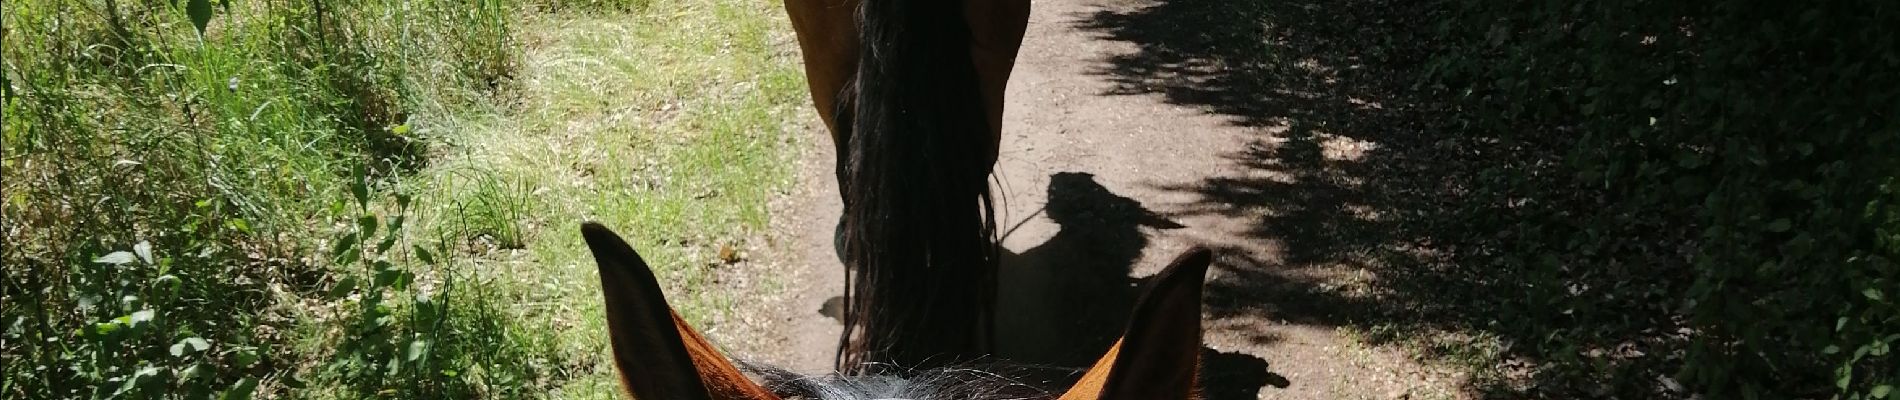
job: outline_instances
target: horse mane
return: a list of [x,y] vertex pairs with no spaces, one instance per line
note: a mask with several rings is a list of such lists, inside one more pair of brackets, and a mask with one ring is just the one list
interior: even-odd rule
[[[990,365],[962,364],[919,370],[910,370],[900,374],[868,375],[842,375],[837,373],[814,376],[804,375],[764,364],[743,363],[741,369],[760,377],[767,390],[786,399],[833,400],[891,399],[930,400],[998,400],[1053,399],[1057,394],[1046,390],[1047,382],[1025,382],[1023,377],[1037,374],[1019,372],[1030,368]],[[894,371],[902,368],[886,366],[883,370]]]
[[846,211],[841,223],[840,251],[847,269],[845,321],[837,363],[838,371],[866,374],[886,365],[918,366],[918,371],[988,355],[991,345],[991,322],[998,255],[994,213],[988,178],[995,162],[996,146],[981,98],[962,1],[863,0],[860,11],[860,56],[856,76],[843,95],[839,115],[850,118],[847,143],[841,146],[841,191]]

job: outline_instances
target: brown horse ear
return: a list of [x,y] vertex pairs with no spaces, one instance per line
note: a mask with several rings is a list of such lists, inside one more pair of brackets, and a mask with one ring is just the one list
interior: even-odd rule
[[1195,398],[1200,347],[1201,295],[1205,272],[1211,261],[1211,252],[1196,247],[1183,254],[1153,279],[1154,283],[1138,301],[1123,337],[1062,396],[1059,400],[1182,400]]
[[581,229],[599,267],[614,360],[620,374],[623,390],[636,399],[721,400],[779,400],[742,374],[708,342],[669,307],[650,268],[631,246],[610,230],[596,223],[585,223]]

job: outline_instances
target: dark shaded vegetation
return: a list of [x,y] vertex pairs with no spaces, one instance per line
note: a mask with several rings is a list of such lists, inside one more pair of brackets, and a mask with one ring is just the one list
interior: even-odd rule
[[[1140,51],[1106,60],[1100,72],[1118,84],[1112,94],[1159,94],[1172,103],[1201,106],[1262,132],[1254,143],[1226,154],[1235,166],[1255,173],[1216,177],[1170,189],[1195,193],[1203,200],[1180,214],[1217,213],[1259,220],[1246,239],[1282,244],[1283,257],[1266,261],[1229,250],[1207,299],[1214,318],[1255,316],[1363,329],[1376,341],[1397,341],[1476,372],[1467,391],[1495,397],[1841,397],[1879,398],[1897,381],[1891,347],[1900,337],[1900,312],[1893,306],[1900,253],[1900,127],[1892,117],[1900,98],[1894,75],[1876,72],[1900,66],[1891,27],[1900,25],[1894,11],[1876,2],[1758,5],[1739,2],[1656,2],[1512,3],[1472,0],[1413,2],[1362,0],[1319,2],[1177,0],[1083,16],[1083,26],[1110,40],[1134,43]],[[1284,272],[1344,266],[1375,274],[1362,294]]]

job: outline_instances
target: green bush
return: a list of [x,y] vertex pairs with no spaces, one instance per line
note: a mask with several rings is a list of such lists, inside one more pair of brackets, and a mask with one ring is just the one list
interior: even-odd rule
[[1507,159],[1481,173],[1471,205],[1460,216],[1472,232],[1464,261],[1519,272],[1526,296],[1510,300],[1501,329],[1545,333],[1542,343],[1525,343],[1544,361],[1538,389],[1574,396],[1673,397],[1698,393],[1707,398],[1891,398],[1892,385],[1900,384],[1900,362],[1890,349],[1900,341],[1900,266],[1900,102],[1900,49],[1892,28],[1900,25],[1900,13],[1882,1],[1793,2],[1600,0],[1577,2],[1508,2],[1485,0],[1446,0],[1436,4],[1440,53],[1429,63],[1429,82],[1464,108],[1456,118],[1473,136],[1502,137]]
[[361,216],[341,231],[329,252],[337,278],[321,296],[334,314],[328,319],[342,328],[318,338],[321,349],[308,352],[323,354],[324,361],[310,376],[324,387],[342,391],[333,394],[348,398],[517,398],[533,396],[537,388],[528,384],[541,380],[550,366],[536,363],[535,355],[553,353],[552,344],[524,331],[496,304],[486,300],[493,297],[480,282],[470,282],[471,274],[458,270],[456,260],[447,259],[458,253],[448,245],[459,242],[453,233],[434,240],[420,240],[408,225],[411,200],[407,195],[397,195],[393,210],[379,214],[365,182],[352,191],[355,197],[352,209]]
[[513,4],[499,1],[347,1],[343,2],[23,0],[3,4],[4,100],[0,169],[0,264],[6,265],[1,317],[4,322],[4,398],[58,398],[246,396],[259,386],[300,386],[290,372],[312,360],[287,348],[302,323],[293,309],[304,299],[319,298],[329,269],[351,267],[313,256],[326,246],[314,240],[334,222],[357,215],[328,207],[363,182],[359,170],[384,180],[420,165],[433,138],[415,133],[436,121],[418,117],[474,103],[491,91],[505,90],[517,50],[508,31]]

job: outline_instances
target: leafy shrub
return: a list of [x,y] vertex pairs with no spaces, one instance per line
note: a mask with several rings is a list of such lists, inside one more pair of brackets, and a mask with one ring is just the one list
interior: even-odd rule
[[1559,3],[1449,0],[1438,3],[1442,52],[1430,63],[1430,81],[1467,108],[1459,117],[1472,134],[1502,137],[1515,160],[1486,170],[1465,217],[1473,234],[1466,261],[1525,273],[1526,297],[1514,300],[1503,329],[1550,332],[1532,351],[1546,360],[1539,389],[1575,395],[1646,397],[1699,393],[1710,398],[1816,397],[1887,398],[1900,376],[1892,346],[1900,341],[1900,310],[1894,302],[1900,278],[1900,121],[1893,118],[1900,100],[1900,49],[1892,33],[1900,17],[1884,2],[1769,3],[1714,0],[1671,2],[1604,0]]
[[349,390],[352,397],[445,398],[525,397],[535,389],[525,384],[544,378],[548,363],[536,363],[533,354],[552,353],[550,344],[523,333],[496,305],[486,301],[483,284],[467,282],[447,257],[455,253],[448,247],[459,238],[417,243],[407,224],[411,199],[397,194],[393,212],[383,216],[373,211],[366,182],[353,189],[355,209],[361,215],[338,236],[330,253],[339,277],[323,294],[336,311],[332,324],[343,327],[339,336],[322,338],[330,354],[315,375],[318,380]]
[[[435,123],[424,116],[473,103],[478,96],[506,88],[517,50],[507,29],[514,3],[501,1],[230,2],[201,0],[156,2],[21,0],[0,4],[4,89],[0,137],[0,264],[6,265],[0,312],[4,327],[1,397],[14,398],[190,397],[235,396],[300,385],[292,372],[309,359],[286,348],[300,328],[292,309],[317,293],[327,266],[311,237],[329,221],[354,215],[325,208],[362,180],[350,171],[374,171],[383,180],[418,164],[432,139],[412,128]],[[456,324],[498,323],[490,319]]]

